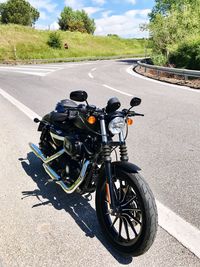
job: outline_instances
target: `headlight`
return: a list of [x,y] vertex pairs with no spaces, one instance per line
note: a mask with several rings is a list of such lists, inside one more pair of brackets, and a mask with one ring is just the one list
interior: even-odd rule
[[124,118],[120,117],[118,117],[114,118],[109,124],[108,127],[110,132],[114,135],[118,134],[122,132],[125,126],[125,122]]

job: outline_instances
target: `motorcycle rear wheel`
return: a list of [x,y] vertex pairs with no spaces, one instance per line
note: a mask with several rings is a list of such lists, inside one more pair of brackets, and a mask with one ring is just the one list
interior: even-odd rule
[[117,168],[113,176],[114,186],[114,192],[118,205],[118,211],[114,216],[109,209],[109,204],[107,200],[106,187],[106,179],[101,177],[98,182],[96,194],[96,208],[98,220],[105,237],[117,251],[126,256],[139,256],[145,253],[150,248],[154,241],[156,235],[158,222],[157,209],[154,197],[148,185],[139,173],[128,173]]

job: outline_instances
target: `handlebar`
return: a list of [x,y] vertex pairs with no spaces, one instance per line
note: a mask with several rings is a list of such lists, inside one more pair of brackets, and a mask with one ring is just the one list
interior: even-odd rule
[[[89,106],[84,105],[80,105],[77,107],[70,107],[69,106],[68,111],[76,111],[80,112],[84,114],[88,114],[86,113],[91,112],[94,116],[98,116],[103,114],[107,114],[105,113],[105,109],[101,109],[96,107],[97,106],[93,106],[87,105]],[[136,116],[142,116],[143,118],[144,114],[137,113],[134,111],[132,111],[125,109],[121,111],[125,116],[131,116],[129,117]]]

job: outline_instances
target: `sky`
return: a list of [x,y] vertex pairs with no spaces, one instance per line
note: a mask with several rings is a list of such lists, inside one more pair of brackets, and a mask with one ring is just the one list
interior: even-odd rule
[[[35,27],[41,29],[57,29],[58,27],[57,21],[61,12],[65,6],[69,6],[75,9],[84,9],[89,15],[89,16],[95,20],[96,28],[95,35],[99,35],[116,34],[122,37],[131,38],[135,38],[146,37],[148,33],[139,31],[139,26],[140,24],[148,22],[148,14],[152,8],[154,4],[154,0],[53,0],[28,0],[31,4],[39,10],[40,14],[40,18],[36,23]],[[0,0],[0,2],[5,2],[5,0]]]

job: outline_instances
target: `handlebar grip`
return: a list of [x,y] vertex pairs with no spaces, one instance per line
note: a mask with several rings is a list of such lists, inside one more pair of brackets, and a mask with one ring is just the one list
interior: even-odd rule
[[133,116],[144,116],[144,114],[137,113],[133,111],[129,111],[128,115]]
[[135,116],[144,116],[144,114],[135,113]]

